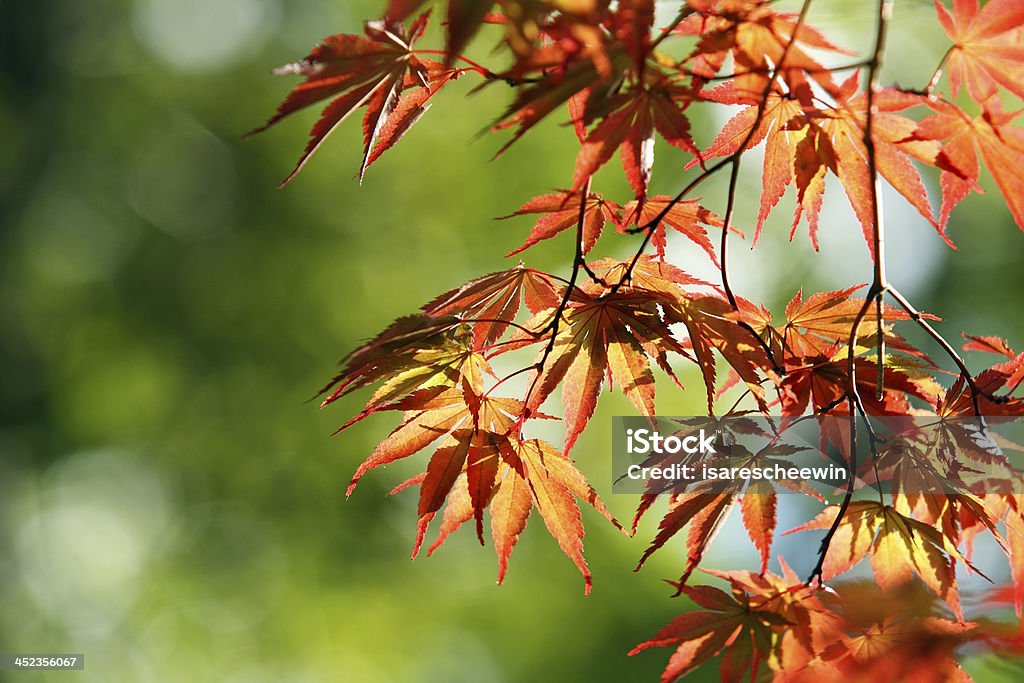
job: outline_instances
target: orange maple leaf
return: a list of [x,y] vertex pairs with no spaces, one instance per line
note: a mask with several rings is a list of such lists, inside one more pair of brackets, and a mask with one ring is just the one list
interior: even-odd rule
[[991,0],[979,11],[979,0],[954,0],[952,14],[939,0],[934,1],[941,25],[954,44],[947,58],[948,73],[954,97],[963,84],[973,100],[982,103],[995,95],[1000,85],[1019,97],[1024,97],[1024,6],[1019,0]]

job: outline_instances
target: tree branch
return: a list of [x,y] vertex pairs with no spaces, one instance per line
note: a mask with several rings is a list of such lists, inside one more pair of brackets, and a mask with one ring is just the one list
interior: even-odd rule
[[[818,561],[808,580],[808,585],[816,579],[821,583],[823,565],[832,540],[853,497],[857,454],[857,439],[856,416],[858,411],[865,412],[857,387],[855,349],[857,344],[859,328],[873,302],[879,314],[883,310],[882,299],[887,288],[884,254],[885,238],[877,160],[873,137],[874,111],[874,97],[884,53],[888,24],[891,19],[893,0],[880,0],[878,8],[878,20],[873,54],[868,64],[867,107],[864,135],[864,143],[866,148],[873,221],[873,245],[874,265],[873,280],[862,307],[852,322],[847,353],[847,391],[850,420],[850,475],[847,489],[834,522],[821,542]],[[879,368],[879,384],[877,390],[880,396],[884,388],[881,383],[884,378],[884,330],[880,316],[878,322],[879,352],[877,361]]]
[[561,319],[572,297],[580,271],[586,267],[584,252],[584,226],[586,214],[586,206],[590,191],[592,177],[587,177],[581,192],[581,198],[576,230],[576,247],[572,271],[563,297],[554,313],[552,320],[540,334],[550,333],[550,338],[539,360],[531,367],[536,370],[536,374],[523,400],[524,409],[513,429],[521,430],[523,424],[531,412],[529,404],[545,366],[555,346],[560,326]]

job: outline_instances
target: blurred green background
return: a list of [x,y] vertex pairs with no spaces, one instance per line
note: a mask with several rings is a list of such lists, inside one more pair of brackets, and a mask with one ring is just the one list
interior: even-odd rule
[[[325,33],[359,32],[362,19],[381,14],[381,2],[310,0],[106,0],[0,2],[0,652],[85,652],[88,669],[78,673],[0,673],[4,681],[392,681],[656,680],[670,651],[624,654],[690,605],[659,580],[679,575],[680,545],[674,542],[638,574],[631,571],[657,523],[657,513],[629,540],[584,510],[594,593],[585,599],[581,579],[534,516],[516,551],[504,586],[495,586],[496,559],[464,529],[432,557],[408,562],[415,526],[415,494],[385,497],[390,488],[423,467],[423,458],[369,475],[349,501],[343,491],[352,471],[395,422],[378,416],[336,438],[330,432],[359,408],[359,396],[323,412],[307,401],[332,373],[336,359],[393,320],[452,286],[510,265],[502,256],[523,241],[530,221],[493,222],[533,196],[568,184],[577,145],[562,116],[543,125],[495,163],[488,161],[504,139],[472,137],[499,113],[511,93],[501,84],[469,97],[471,75],[451,87],[414,131],[370,171],[362,187],[353,179],[361,154],[357,121],[347,122],[287,190],[274,190],[299,155],[315,113],[307,111],[252,141],[240,135],[264,121],[295,81],[271,79],[269,69],[302,56]],[[889,201],[892,276],[922,307],[953,321],[944,331],[1003,335],[1024,347],[1024,243],[990,182],[987,196],[972,196],[954,216],[955,255],[898,197]],[[779,308],[798,289],[835,289],[869,279],[867,253],[840,188],[829,186],[820,255],[810,250],[802,227],[794,244],[785,241],[793,193],[783,202],[756,251],[736,249],[737,292]],[[924,84],[946,46],[928,1],[898,2],[887,81]],[[573,455],[620,519],[629,519],[636,500],[610,492],[609,417],[630,411],[622,397],[608,395]],[[838,41],[863,50],[872,27],[872,9],[822,2],[811,18]],[[715,567],[751,566],[754,551],[733,519],[708,560]],[[698,376],[685,368],[686,394],[662,385],[660,413],[699,414],[703,400]],[[566,273],[572,248],[564,237],[525,254],[529,265]],[[670,194],[680,186],[683,157],[659,146],[654,190]],[[817,539],[803,535],[776,544],[799,570],[810,566]],[[694,111],[695,136],[705,144],[724,120],[720,112]],[[710,276],[704,257],[675,241],[670,254],[687,269]],[[627,190],[616,161],[595,188],[624,201]],[[605,253],[625,257],[636,239],[608,235]],[[757,195],[759,161],[747,164],[742,197]],[[707,206],[721,212],[722,186],[707,185]],[[971,663],[981,680],[999,678],[983,661]],[[749,227],[756,209],[747,201],[738,222]],[[780,530],[798,524],[800,509],[780,520]],[[488,60],[490,38],[472,48]],[[667,20],[674,3],[658,5]],[[716,664],[702,678],[717,680]]]

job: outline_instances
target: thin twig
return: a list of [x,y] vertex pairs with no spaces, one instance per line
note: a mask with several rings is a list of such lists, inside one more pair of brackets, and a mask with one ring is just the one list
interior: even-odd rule
[[684,7],[677,15],[673,22],[662,29],[660,35],[651,43],[650,50],[653,52],[664,40],[668,38],[685,19],[694,13],[693,9],[685,4]]
[[854,477],[857,467],[857,433],[855,421],[855,406],[852,398],[848,398],[851,425],[850,432],[850,440],[851,448],[849,464],[849,476],[847,482],[847,490],[837,512],[836,517],[820,544],[818,553],[819,557],[806,583],[809,587],[817,580],[819,587],[822,583],[824,563],[833,538],[845,515],[852,500],[854,491]]
[[[450,56],[465,63],[470,66],[473,71],[486,78],[501,80],[506,80],[500,75],[495,73],[489,69],[470,59],[465,57],[460,54],[455,54]],[[425,54],[439,56],[449,56],[447,52],[440,50],[422,49],[418,49],[413,52],[420,54]]]
[[522,425],[529,416],[530,410],[529,405],[538,382],[542,376],[544,368],[555,346],[557,340],[561,319],[569,303],[576,288],[576,282],[585,265],[584,248],[584,229],[587,201],[590,193],[591,177],[587,177],[582,189],[580,206],[576,229],[576,248],[572,271],[563,297],[553,316],[552,320],[541,334],[550,332],[550,338],[539,360],[531,367],[536,370],[536,374],[523,400],[523,411],[514,429],[521,429]]
[[[717,74],[713,76],[704,76],[684,67],[676,67],[683,75],[698,79],[706,83],[729,80],[744,76],[757,75],[769,75],[774,70],[770,67],[750,69],[742,71],[736,71],[726,74]],[[830,67],[800,67],[803,72],[810,74],[833,74],[862,68],[868,66],[868,60]]]
[[[612,295],[631,278],[632,272],[648,245],[656,229],[672,209],[699,184],[726,166],[731,165],[731,171],[727,207],[723,223],[720,256],[723,289],[734,311],[739,312],[738,302],[730,285],[727,266],[728,250],[728,238],[738,182],[740,160],[763,121],[768,99],[782,71],[786,58],[795,42],[809,10],[812,0],[804,0],[791,37],[784,48],[778,64],[773,71],[758,102],[755,119],[744,140],[731,155],[705,170],[685,187],[649,222],[643,227],[645,237],[619,282],[612,288],[608,295]],[[748,323],[738,320],[737,324],[753,336],[765,352],[776,374],[785,375],[785,368],[776,360],[770,347]]]
[[[808,580],[808,585],[817,579],[820,585],[824,562],[833,538],[853,497],[857,454],[857,438],[856,417],[858,409],[863,411],[863,404],[858,392],[855,353],[858,337],[859,328],[872,304],[881,300],[888,288],[885,266],[883,213],[881,203],[880,180],[877,167],[876,151],[873,138],[874,114],[874,97],[878,82],[879,71],[883,60],[888,25],[891,18],[893,0],[879,0],[878,17],[874,49],[868,67],[867,99],[864,138],[867,160],[873,222],[873,242],[874,266],[873,280],[862,307],[852,322],[847,351],[847,390],[850,418],[850,476],[847,489],[835,520],[821,542],[818,561]],[[884,373],[884,346],[877,360],[880,367],[880,373]],[[880,339],[885,335],[879,319],[878,333]]]
[[942,74],[945,65],[956,46],[954,45],[947,50],[941,59],[923,92],[924,95],[930,97],[935,87],[937,86]]
[[543,335],[544,330],[532,330],[516,322],[509,320],[490,318],[460,318],[461,322],[472,324],[496,324],[506,325],[517,329],[535,338]]
[[915,322],[936,341],[958,368],[961,376],[970,389],[975,418],[982,418],[978,396],[983,397],[997,404],[1007,402],[1007,397],[997,396],[985,391],[978,386],[975,379],[968,369],[965,362],[955,349],[924,317],[899,290],[890,285],[886,290],[890,295],[908,314],[911,318]]

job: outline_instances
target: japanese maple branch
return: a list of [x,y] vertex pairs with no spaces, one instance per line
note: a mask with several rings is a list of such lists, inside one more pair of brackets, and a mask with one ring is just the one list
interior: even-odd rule
[[[816,580],[821,583],[824,562],[835,534],[852,500],[854,489],[854,478],[857,468],[857,429],[856,420],[858,412],[866,414],[857,386],[855,350],[857,345],[859,329],[873,303],[879,302],[887,288],[884,254],[884,241],[885,237],[876,151],[873,138],[874,116],[874,97],[880,69],[883,61],[887,31],[892,12],[893,0],[880,0],[874,50],[868,65],[867,99],[864,138],[867,160],[872,212],[874,268],[873,280],[862,306],[852,322],[847,352],[847,389],[850,439],[849,476],[847,489],[833,523],[821,542],[818,560],[808,580],[808,585]],[[878,303],[877,308],[878,319],[879,355],[877,359],[880,380],[884,378],[884,345],[884,327],[882,317],[883,307]],[[884,389],[879,381],[878,394]]]
[[[801,28],[804,23],[811,4],[811,0],[804,0],[791,37],[784,48],[778,64],[772,73],[759,101],[754,123],[741,144],[729,159],[732,166],[731,171],[720,246],[720,257],[723,288],[734,311],[739,312],[739,306],[729,280],[728,259],[728,238],[734,209],[742,156],[763,120],[769,97],[778,79],[790,50],[795,43]],[[738,320],[738,324],[753,335],[765,351],[775,373],[781,375],[785,375],[785,370],[778,362],[769,346],[749,324],[742,320]]]
[[705,180],[730,163],[730,158],[726,158],[706,169],[682,189],[670,203],[656,217],[646,224],[626,231],[632,234],[644,232],[644,238],[631,260],[629,265],[617,283],[610,290],[606,296],[612,296],[631,279],[632,273],[653,237],[654,232],[658,225],[679,202]]
[[652,43],[650,47],[651,51],[655,49],[666,39],[671,36],[677,27],[688,17],[694,13],[693,9],[685,4],[684,7],[677,15],[673,22],[662,29],[660,34]]
[[[607,295],[612,295],[631,278],[632,272],[648,245],[657,227],[679,202],[701,183],[726,166],[731,166],[729,189],[720,250],[723,289],[734,311],[739,311],[738,302],[730,284],[727,265],[728,251],[728,237],[734,206],[741,158],[763,121],[768,99],[778,79],[790,50],[795,43],[799,32],[806,19],[812,0],[804,0],[791,37],[784,48],[778,64],[773,71],[758,102],[755,119],[745,138],[732,154],[708,168],[681,190],[654,218],[641,228],[645,233],[645,237],[622,277]],[[737,320],[737,324],[752,335],[764,352],[776,374],[785,376],[785,369],[777,360],[770,346],[750,324],[742,320]]]
[[944,54],[936,68],[926,87],[923,92],[924,95],[930,97],[935,87],[937,86],[942,74],[945,65],[956,46],[951,46]]
[[[974,417],[982,418],[978,396],[984,396],[997,403],[1005,400],[980,389],[962,358],[951,344],[936,330],[927,321],[902,293],[887,282],[884,257],[884,228],[874,143],[872,135],[874,114],[873,100],[877,84],[877,79],[884,52],[884,43],[888,22],[891,17],[893,0],[881,0],[879,26],[875,53],[869,65],[869,81],[867,95],[867,109],[864,141],[867,149],[874,221],[875,276],[868,298],[875,296],[878,333],[878,368],[877,391],[880,399],[883,392],[885,352],[884,310],[883,299],[887,292],[928,335],[934,339],[959,369],[961,376],[970,389]],[[952,51],[951,47],[942,58],[925,90],[929,95],[937,83],[944,65]],[[852,359],[854,351],[852,343],[847,356]],[[854,324],[854,336],[858,325]]]
[[564,294],[557,308],[551,321],[541,334],[550,333],[550,338],[539,360],[531,367],[537,371],[523,400],[523,412],[515,428],[521,428],[523,422],[528,418],[530,410],[529,406],[531,398],[542,375],[545,366],[555,346],[557,340],[561,319],[572,297],[580,271],[586,267],[584,252],[584,227],[586,215],[586,207],[591,185],[591,177],[587,177],[582,190],[576,229],[576,244],[574,260],[571,274]]
[[957,367],[961,376],[970,389],[975,417],[982,418],[978,397],[982,396],[995,403],[1006,403],[1009,397],[994,395],[980,388],[977,384],[975,379],[968,369],[963,359],[955,349],[924,317],[899,290],[889,285],[886,291],[929,336],[936,341]]
[[[770,75],[773,71],[772,67],[758,68],[711,76],[703,76],[689,69],[679,68],[680,72],[684,75],[699,79],[705,82],[713,82],[729,80],[744,76],[757,75]],[[866,67],[870,63],[866,60],[830,67],[813,67],[809,65],[800,69],[809,74],[834,74]]]
[[857,433],[855,421],[855,407],[853,397],[847,397],[850,415],[850,444],[849,473],[846,492],[840,505],[835,519],[820,544],[818,552],[818,559],[806,583],[810,587],[816,580],[821,586],[825,559],[832,541],[853,498],[855,473],[857,469]]
[[778,64],[772,73],[759,101],[754,124],[737,150],[730,158],[733,166],[730,178],[726,211],[723,220],[723,230],[720,251],[720,256],[723,288],[734,310],[738,311],[738,304],[729,282],[728,265],[728,235],[735,203],[735,199],[738,183],[739,171],[742,154],[753,138],[762,122],[769,98],[783,68],[787,57],[804,23],[811,4],[811,0],[804,0],[791,36],[784,48]]
[[880,0],[878,24],[874,51],[868,66],[868,74],[866,112],[864,135],[872,211],[874,269],[872,283],[865,300],[865,304],[852,326],[848,349],[848,374],[849,390],[858,405],[863,408],[857,389],[854,358],[859,326],[866,315],[870,303],[873,299],[876,305],[877,351],[877,361],[878,373],[876,385],[876,398],[881,399],[884,389],[885,338],[883,298],[888,286],[885,263],[885,229],[876,149],[873,136],[875,108],[874,101],[884,54],[888,26],[892,15],[893,0]]
[[505,325],[520,330],[526,334],[536,338],[543,334],[543,330],[533,330],[513,321],[493,318],[459,318],[463,322],[473,324],[482,324]]

